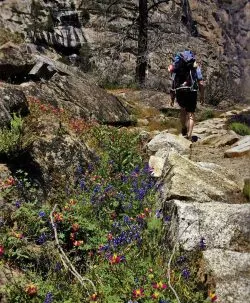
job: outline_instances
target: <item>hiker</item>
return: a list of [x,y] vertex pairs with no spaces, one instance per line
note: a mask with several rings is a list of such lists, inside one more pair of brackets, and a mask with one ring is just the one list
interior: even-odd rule
[[180,119],[182,127],[182,131],[181,132],[184,137],[192,141],[192,133],[194,125],[195,113],[197,102],[197,91],[200,90],[200,103],[203,104],[204,102],[204,84],[202,75],[200,67],[198,66],[193,53],[189,49],[184,51],[176,54],[173,64],[168,67],[168,71],[171,73],[172,79],[172,87],[170,92],[171,100],[171,106],[173,106],[175,98],[177,102],[181,108],[180,115]]

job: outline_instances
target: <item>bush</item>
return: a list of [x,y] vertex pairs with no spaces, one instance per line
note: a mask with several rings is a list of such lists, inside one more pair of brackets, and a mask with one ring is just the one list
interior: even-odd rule
[[238,134],[242,136],[250,135],[250,127],[243,123],[235,122],[234,122],[230,124],[229,128]]
[[211,119],[215,117],[215,112],[211,109],[207,109],[201,112],[197,115],[198,117],[197,116],[198,121],[203,121],[209,119]]
[[10,129],[6,128],[0,130],[0,154],[9,156],[14,154],[21,150],[22,146],[21,147],[21,142],[23,126],[23,121],[21,117],[18,117],[15,113],[11,121]]
[[207,84],[206,85],[205,95],[206,99],[206,103],[216,106],[221,102],[230,100],[236,102],[238,102],[242,100],[242,93],[239,87],[234,81],[231,75],[224,69],[226,68],[223,68],[218,71],[216,71],[211,75],[209,80]]

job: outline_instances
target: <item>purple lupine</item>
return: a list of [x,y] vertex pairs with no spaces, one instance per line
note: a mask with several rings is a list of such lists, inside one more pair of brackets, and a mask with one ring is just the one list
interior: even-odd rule
[[46,295],[44,302],[45,303],[52,303],[53,299],[53,295],[52,292],[48,292]]

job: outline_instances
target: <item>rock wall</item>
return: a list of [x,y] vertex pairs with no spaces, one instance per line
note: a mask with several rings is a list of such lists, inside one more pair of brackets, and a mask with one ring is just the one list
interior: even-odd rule
[[[133,82],[134,78],[137,49],[137,25],[134,21],[138,13],[136,6],[138,1],[115,1],[112,6],[109,1],[81,1],[77,0],[39,1],[39,5],[34,7],[31,0],[21,1],[14,0],[10,1],[4,0],[0,2],[0,24],[14,31],[21,31],[26,38],[30,37],[40,43],[47,44],[68,55],[79,54],[86,59],[84,63],[86,69],[93,68],[100,82],[113,82],[127,84]],[[250,23],[249,13],[250,3],[246,0],[205,0],[201,1],[195,0],[174,0],[162,4],[149,11],[149,31],[148,56],[149,60],[148,83],[155,88],[161,88],[167,85],[168,73],[166,67],[171,61],[174,53],[185,48],[191,48],[196,52],[203,69],[206,79],[210,79],[214,74],[226,67],[238,85],[245,90],[245,96],[249,95],[249,35]],[[149,6],[154,2],[148,1]]]

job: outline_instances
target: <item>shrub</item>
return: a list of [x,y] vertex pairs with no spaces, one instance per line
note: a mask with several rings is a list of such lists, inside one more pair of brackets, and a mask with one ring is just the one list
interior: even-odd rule
[[238,134],[242,136],[249,135],[250,135],[250,127],[243,123],[235,122],[234,122],[230,124],[229,128],[234,131]]
[[0,154],[3,154],[8,156],[16,153],[21,150],[22,147],[21,142],[23,126],[23,119],[15,114],[14,114],[12,120],[11,118],[11,122],[10,129],[6,128],[0,130]]
[[207,109],[203,111],[202,111],[199,113],[197,119],[198,117],[198,121],[203,121],[209,119],[211,119],[215,117],[215,112],[211,109]]
[[240,89],[234,81],[231,75],[224,69],[226,68],[221,68],[220,70],[213,72],[207,84],[206,85],[206,103],[216,106],[221,102],[224,101],[232,100],[233,101],[238,102],[243,99],[242,94],[242,93]]

